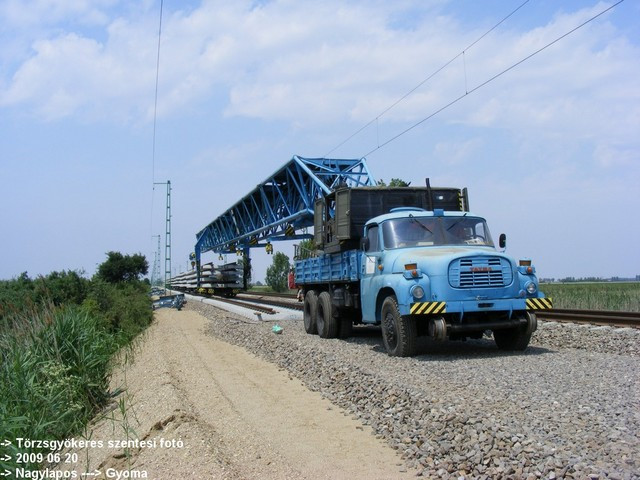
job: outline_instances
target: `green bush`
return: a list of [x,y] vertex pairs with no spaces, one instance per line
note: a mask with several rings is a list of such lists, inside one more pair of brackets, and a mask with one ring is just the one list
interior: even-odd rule
[[55,272],[55,271],[44,277],[39,277],[33,282],[36,297],[40,301],[49,300],[57,306],[72,304],[81,304],[86,297],[89,289],[90,281],[74,271],[69,271]]
[[288,289],[287,282],[287,278],[290,267],[289,257],[281,252],[278,252],[273,255],[273,264],[267,268],[265,280],[266,284],[276,292],[283,292]]
[[119,252],[110,251],[107,254],[108,259],[99,266],[95,277],[110,283],[129,282],[139,280],[141,276],[147,274],[148,270],[148,263],[146,259],[142,254],[124,255]]
[[0,280],[0,323],[0,332],[3,330],[4,322],[3,320],[9,315],[15,314],[33,306],[36,302],[35,291],[32,280],[28,276],[27,272],[23,272],[18,278],[11,280]]
[[30,279],[27,272],[23,272],[18,278],[7,281],[0,281],[0,320],[4,319],[7,315],[16,314],[32,309],[34,306],[52,303],[57,306],[83,303],[88,293],[91,282],[76,271],[64,271],[58,272],[54,271],[46,276],[40,276],[34,280]]
[[146,283],[138,282],[133,282],[117,284],[112,284],[99,280],[94,280],[89,293],[83,304],[83,308],[94,316],[98,322],[105,326],[109,332],[123,336],[127,339],[131,339],[146,328],[152,322],[153,312],[151,308],[151,300],[149,296],[149,287]]

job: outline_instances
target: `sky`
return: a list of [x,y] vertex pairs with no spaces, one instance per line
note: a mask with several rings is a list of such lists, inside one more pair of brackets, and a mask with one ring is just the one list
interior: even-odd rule
[[[400,178],[419,187],[429,177],[433,186],[468,187],[472,212],[487,219],[494,237],[507,233],[507,253],[516,258],[531,258],[540,278],[633,276],[640,275],[640,189],[640,1],[627,0],[568,35],[561,37],[616,3],[612,1],[498,0],[383,0],[164,1],[156,0],[0,0],[0,279],[10,279],[26,271],[31,277],[59,270],[80,270],[91,276],[109,251],[145,254],[152,268],[160,234],[164,272],[166,185],[153,185],[171,180],[172,273],[186,270],[196,233],[296,155],[310,157],[363,158],[376,179]],[[272,258],[259,249],[252,250],[255,280],[262,280]],[[291,243],[277,243],[274,248],[292,257]]]

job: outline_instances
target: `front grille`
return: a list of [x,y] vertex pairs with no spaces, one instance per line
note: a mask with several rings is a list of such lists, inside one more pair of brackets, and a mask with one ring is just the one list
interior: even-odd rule
[[456,260],[450,264],[449,271],[449,282],[452,287],[457,288],[503,287],[511,284],[513,277],[510,262],[504,258],[498,257],[468,257]]

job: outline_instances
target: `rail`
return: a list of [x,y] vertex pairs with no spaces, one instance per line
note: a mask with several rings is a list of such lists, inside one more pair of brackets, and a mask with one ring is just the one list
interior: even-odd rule
[[640,328],[640,312],[609,311],[587,310],[561,309],[552,309],[550,310],[542,310],[536,312],[537,318],[544,321],[552,321],[574,323],[610,326]]
[[[261,295],[252,293],[247,295],[244,291],[241,295],[246,295],[252,298],[247,298],[248,301],[262,304],[303,311],[303,303],[296,300],[296,295],[286,294],[275,294]],[[276,300],[276,298],[280,298],[283,300]],[[284,300],[289,299],[291,300]]]
[[216,296],[212,297],[208,295],[191,294],[208,298],[215,298],[216,301],[219,301],[233,305],[238,306],[252,310],[262,313],[271,315],[277,312],[271,308],[264,306],[254,304],[253,301],[247,302],[239,300],[235,300],[228,298],[220,296]]

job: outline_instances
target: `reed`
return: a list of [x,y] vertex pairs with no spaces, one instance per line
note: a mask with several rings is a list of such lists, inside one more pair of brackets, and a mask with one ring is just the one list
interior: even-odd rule
[[0,439],[8,440],[13,443],[6,453],[12,458],[0,467],[11,470],[19,465],[15,464],[18,451],[16,441],[17,437],[35,440],[47,440],[62,439],[79,431],[108,398],[110,358],[119,346],[116,338],[109,334],[85,311],[79,307],[58,308],[49,305],[39,310],[20,313],[12,319],[12,332],[5,331],[0,337],[0,418],[4,419],[0,424]]
[[0,442],[11,441],[11,446],[0,446],[0,473],[20,467],[36,470],[47,462],[36,458],[33,463],[17,462],[18,453],[46,454],[50,452],[31,448],[17,449],[16,438],[35,440],[59,440],[81,433],[86,424],[110,400],[109,381],[115,352],[125,352],[117,358],[130,359],[132,341],[150,324],[153,317],[147,285],[141,282],[129,282],[115,285],[93,280],[82,295],[59,305],[53,300],[21,303],[17,308],[3,311],[0,324]]
[[552,297],[554,308],[563,309],[603,310],[640,312],[640,282],[599,282],[587,283],[574,282],[570,283],[548,283],[540,285],[540,290],[544,292],[547,297]]

